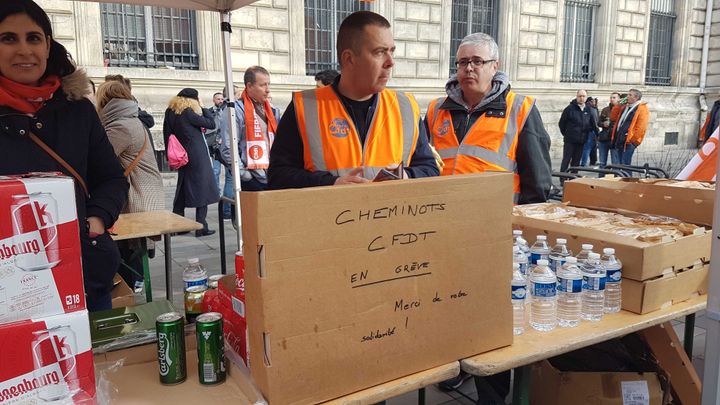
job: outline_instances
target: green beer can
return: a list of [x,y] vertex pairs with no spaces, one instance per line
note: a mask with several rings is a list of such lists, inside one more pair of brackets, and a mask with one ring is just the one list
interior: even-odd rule
[[226,377],[223,330],[223,321],[222,314],[215,312],[208,312],[198,316],[196,320],[196,331],[197,345],[199,382],[205,385],[209,385],[221,383],[225,381]]
[[161,315],[156,318],[156,329],[158,349],[158,356],[160,383],[168,385],[178,384],[186,380],[187,375],[185,347],[184,323],[182,314],[175,312],[170,312]]

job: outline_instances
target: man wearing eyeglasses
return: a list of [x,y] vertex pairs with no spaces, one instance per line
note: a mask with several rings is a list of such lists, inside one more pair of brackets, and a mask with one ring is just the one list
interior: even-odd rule
[[547,199],[551,184],[551,164],[549,155],[550,139],[543,125],[541,117],[533,98],[517,94],[511,90],[508,76],[499,70],[499,53],[497,44],[491,36],[483,33],[467,35],[460,43],[456,57],[457,75],[451,77],[446,85],[447,97],[434,100],[429,105],[425,122],[431,137],[431,141],[444,162],[443,175],[449,175],[490,171],[505,171],[514,173],[514,202],[521,204],[543,202]]

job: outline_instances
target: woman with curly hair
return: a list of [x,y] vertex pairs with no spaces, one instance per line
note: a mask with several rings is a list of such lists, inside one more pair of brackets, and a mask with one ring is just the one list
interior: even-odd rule
[[163,131],[164,135],[165,145],[168,145],[169,136],[173,133],[188,154],[188,163],[179,169],[176,191],[173,206],[173,213],[183,216],[186,207],[196,208],[195,220],[203,225],[203,229],[196,231],[195,236],[213,235],[215,231],[209,229],[206,220],[208,205],[219,201],[219,191],[215,182],[212,166],[207,146],[201,128],[214,129],[215,123],[212,113],[207,109],[203,109],[199,101],[198,91],[191,88],[184,88],[170,102],[165,114]]

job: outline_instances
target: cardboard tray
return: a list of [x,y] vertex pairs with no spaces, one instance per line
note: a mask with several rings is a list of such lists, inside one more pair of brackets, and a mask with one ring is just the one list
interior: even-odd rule
[[629,279],[623,279],[622,286],[622,309],[641,314],[668,307],[672,305],[692,298],[707,292],[707,286],[709,270],[709,264],[701,264],[676,272],[665,274],[657,278],[641,282]]

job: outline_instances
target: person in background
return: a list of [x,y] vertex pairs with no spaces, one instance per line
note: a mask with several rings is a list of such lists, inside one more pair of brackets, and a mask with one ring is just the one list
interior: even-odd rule
[[[138,119],[138,106],[126,85],[118,81],[107,81],[97,88],[97,111],[118,159],[123,167],[130,186],[127,204],[122,211],[128,213],[165,210],[163,185],[154,154],[150,146],[150,135],[143,123]],[[142,291],[144,269],[141,257],[148,243],[141,239],[131,239],[117,242],[124,265],[120,266],[118,272],[128,284],[138,292]]]
[[[93,105],[86,97],[90,92],[88,77],[82,70],[78,70],[64,47],[54,39],[51,22],[44,10],[31,0],[0,1],[0,163],[0,175],[6,175],[31,172],[62,172],[76,180],[76,192],[75,201],[80,229],[83,275],[87,306],[90,311],[111,309],[112,281],[120,262],[118,247],[105,230],[113,226],[127,199],[128,183]],[[31,134],[57,154],[59,159],[54,158],[33,139]]]
[[[230,165],[230,161],[225,161],[222,156],[221,147],[225,134],[228,130],[226,123],[227,105],[225,93],[226,91],[224,88],[222,93],[215,93],[213,96],[213,107],[210,108],[216,124],[214,132],[214,137],[208,139],[208,132],[206,132],[206,140],[212,158],[214,177],[219,190],[222,189],[222,197],[233,198],[233,184],[232,171]],[[231,207],[228,203],[223,206],[223,220],[231,220]],[[224,167],[224,186],[221,188],[220,184],[220,175]]]
[[611,139],[613,158],[613,163],[625,165],[631,165],[633,155],[635,150],[642,142],[645,136],[650,117],[649,109],[646,102],[642,100],[642,93],[636,89],[630,89],[627,96],[626,104],[618,107],[618,118],[612,130]]
[[210,230],[206,220],[208,205],[219,201],[219,191],[215,182],[210,158],[205,140],[201,128],[215,129],[215,121],[210,110],[202,108],[197,90],[190,88],[184,88],[170,102],[165,114],[163,127],[165,144],[167,145],[170,135],[174,134],[187,153],[188,163],[179,169],[175,196],[173,204],[173,213],[183,216],[186,207],[196,208],[195,220],[203,225],[203,229],[195,232],[196,237],[206,236],[214,234],[215,230]]
[[[280,117],[280,110],[269,102],[270,88],[270,74],[266,69],[260,66],[252,66],[245,71],[244,78],[245,87],[239,97],[236,93],[236,117],[238,141],[238,151],[241,157],[240,161],[241,191],[264,191],[267,187],[267,169],[269,165],[270,148],[272,147]],[[232,162],[229,131],[225,131],[221,147],[222,158],[227,162]]]
[[[497,44],[491,36],[483,33],[467,35],[460,43],[456,57],[457,75],[450,78],[446,85],[447,96],[430,102],[425,122],[433,144],[444,160],[442,175],[483,172],[489,170],[514,172],[515,202],[520,204],[546,202],[551,186],[550,138],[543,125],[541,117],[533,98],[520,95],[511,90],[509,78],[504,72],[499,71],[499,53]],[[479,145],[497,145],[493,149]],[[482,158],[477,157],[478,152],[487,154]],[[522,122],[520,126],[509,124],[512,122]]]
[[698,147],[702,146],[720,125],[720,100],[716,100],[713,105],[711,109],[708,113],[705,121],[699,132],[698,137]]
[[589,108],[586,107],[587,92],[582,89],[577,91],[576,97],[563,111],[559,123],[560,132],[563,136],[564,145],[560,171],[565,173],[570,166],[577,166],[580,164],[584,146],[587,140],[588,134],[592,128],[596,127],[595,122]]
[[588,109],[591,114],[595,125],[588,131],[587,140],[584,146],[580,166],[587,166],[588,162],[593,167],[597,162],[597,126],[599,115],[597,107],[597,98],[588,97],[586,103]]
[[334,82],[335,78],[339,75],[338,71],[331,69],[325,70],[317,73],[314,77],[316,82],[316,87],[318,88],[330,85]]
[[[138,105],[138,119],[144,124],[147,129],[151,129],[155,125],[155,121],[153,116],[146,111],[141,109]],[[114,75],[105,75],[105,81],[118,81],[126,85],[126,86],[132,93],[132,84],[130,80],[122,75],[118,74]],[[133,96],[133,100],[137,101]],[[150,138],[152,143],[152,136],[151,138]]]
[[[270,158],[269,180],[270,188],[277,189],[364,183],[370,182],[383,168],[394,170],[403,165],[402,177],[418,178],[439,175],[439,170],[430,148],[417,104],[411,95],[385,89],[394,65],[393,56],[395,45],[389,22],[381,15],[368,11],[357,11],[344,19],[338,32],[337,50],[341,74],[330,86],[295,93],[278,126],[278,134]],[[333,139],[346,139],[348,142],[338,142]],[[363,146],[374,145],[370,150]]]
[[616,92],[613,92],[610,97],[610,101],[608,105],[602,109],[599,118],[598,124],[601,130],[598,136],[598,146],[600,167],[606,167],[608,160],[608,156],[610,149],[611,134],[614,123],[611,119],[611,113],[613,108],[619,104],[620,100],[620,94]]

